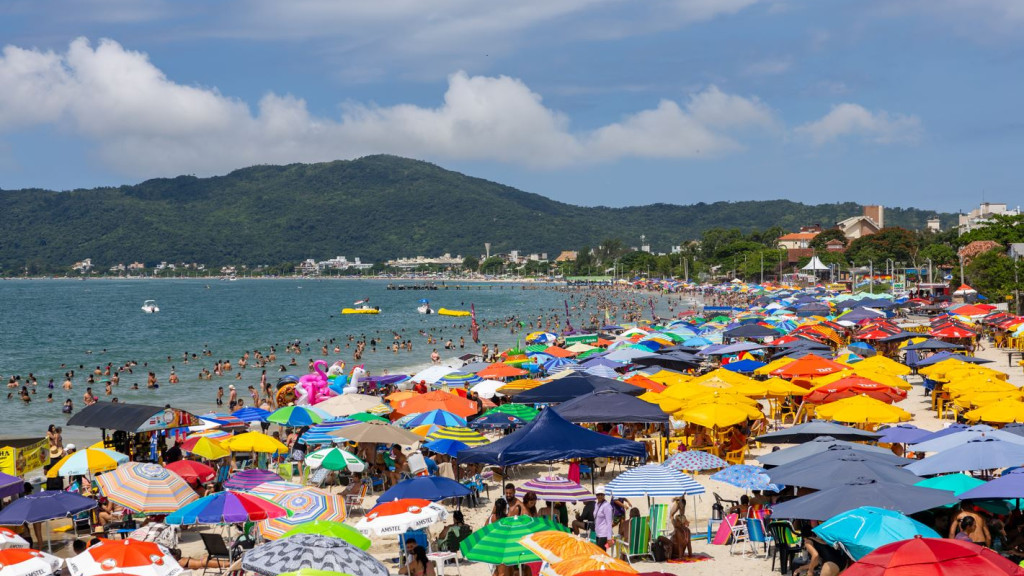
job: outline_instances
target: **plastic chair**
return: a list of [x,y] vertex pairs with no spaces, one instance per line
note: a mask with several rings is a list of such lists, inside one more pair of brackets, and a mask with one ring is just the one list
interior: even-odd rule
[[779,557],[780,572],[784,574],[789,573],[789,565],[790,559],[802,550],[801,538],[796,535],[791,524],[787,521],[781,521],[775,520],[768,523],[767,530],[774,545],[774,551],[772,555],[772,572],[775,568],[775,558]]
[[411,530],[399,535],[400,562],[401,566],[405,564],[405,548],[406,542],[410,540],[415,542],[426,549],[428,553],[432,552],[430,541],[425,531],[421,530]]
[[210,559],[227,560],[229,567],[233,562],[233,556],[231,550],[227,545],[222,535],[215,533],[202,532],[200,535],[207,553],[205,565],[202,574],[206,574],[210,570],[209,563]]

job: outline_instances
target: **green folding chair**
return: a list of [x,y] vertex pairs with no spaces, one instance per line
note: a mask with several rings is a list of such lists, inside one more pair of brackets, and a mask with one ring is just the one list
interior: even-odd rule
[[639,517],[631,520],[629,535],[629,540],[624,542],[617,538],[619,544],[627,561],[631,564],[635,558],[650,557],[653,561],[654,557],[651,547],[651,533],[649,517]]
[[665,535],[668,529],[668,518],[669,504],[655,504],[650,507],[650,541],[655,541],[660,537]]

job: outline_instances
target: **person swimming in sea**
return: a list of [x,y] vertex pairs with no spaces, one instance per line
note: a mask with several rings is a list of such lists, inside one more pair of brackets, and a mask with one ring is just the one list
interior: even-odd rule
[[69,397],[65,402],[62,407],[62,413],[69,414],[73,412],[73,402]]

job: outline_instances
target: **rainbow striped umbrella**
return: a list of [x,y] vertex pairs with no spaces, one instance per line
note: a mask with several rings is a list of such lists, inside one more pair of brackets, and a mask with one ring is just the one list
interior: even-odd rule
[[64,456],[53,465],[47,473],[48,478],[72,476],[84,476],[112,470],[129,460],[128,456],[115,451],[98,448],[86,448]]
[[266,418],[267,422],[294,427],[308,426],[321,423],[324,420],[322,416],[312,409],[304,406],[286,406],[275,411]]
[[414,428],[423,425],[454,426],[466,427],[467,423],[466,419],[445,410],[439,409],[435,409],[428,412],[411,415],[407,421],[402,424],[407,429]]
[[170,525],[239,523],[287,516],[290,511],[270,501],[259,496],[243,492],[223,491],[201,498],[170,514],[165,518],[165,523]]
[[96,479],[102,491],[110,501],[136,512],[150,514],[169,514],[198,499],[197,494],[191,489],[186,481],[176,474],[157,464],[147,463],[126,463],[110,472],[99,475]]
[[280,481],[281,477],[277,474],[268,470],[258,469],[249,469],[233,473],[224,484],[225,489],[240,491],[248,491],[268,482]]
[[516,489],[516,497],[521,498],[528,492],[534,492],[538,499],[550,502],[568,502],[572,503],[597,500],[595,496],[579,484],[568,479],[556,476],[549,476],[527,481]]
[[490,443],[485,437],[478,432],[465,427],[443,426],[430,433],[426,438],[429,441],[445,439],[455,440],[471,446],[478,446]]
[[482,377],[474,373],[462,373],[456,372],[444,376],[432,385],[436,387],[445,386],[461,388],[466,388],[479,382],[484,381]]
[[316,488],[302,486],[286,482],[267,482],[253,489],[252,493],[266,498],[291,512],[289,516],[272,517],[259,522],[257,526],[260,533],[265,539],[271,540],[279,538],[289,531],[300,525],[315,521],[343,522],[346,517],[344,498],[339,494],[332,494]]

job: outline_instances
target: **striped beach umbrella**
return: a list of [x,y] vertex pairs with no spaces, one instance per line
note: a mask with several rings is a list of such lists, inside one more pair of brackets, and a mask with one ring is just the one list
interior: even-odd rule
[[693,450],[674,454],[665,461],[662,465],[677,471],[698,471],[724,468],[730,465],[726,461],[714,454],[707,452]]
[[321,423],[324,419],[318,412],[308,407],[302,406],[287,406],[274,411],[271,415],[266,418],[267,422],[293,427],[309,426]]
[[193,440],[202,437],[219,441],[231,437],[232,433],[228,431],[210,428],[210,429],[193,432],[186,436],[185,441]]
[[514,416],[526,422],[529,422],[536,418],[539,412],[536,408],[523,404],[505,404],[486,411],[483,415],[487,415],[495,413],[502,413]]
[[482,377],[474,373],[466,373],[455,372],[442,377],[432,385],[436,387],[447,386],[457,388],[466,388],[482,381]]
[[341,539],[314,534],[299,534],[286,538],[277,540],[246,551],[242,559],[242,570],[262,576],[274,576],[297,571],[301,574],[307,574],[311,570],[315,570],[312,576],[321,576],[342,574],[352,576],[389,576],[388,568],[365,551]]
[[673,497],[683,495],[690,495],[703,494],[706,490],[690,476],[658,464],[647,464],[624,472],[606,485],[606,491],[617,497],[637,497],[641,496],[656,497]]
[[248,406],[231,413],[232,416],[243,422],[266,422],[268,417],[273,413],[260,408]]
[[555,357],[542,363],[542,365],[545,372],[550,374],[551,373],[565,369],[571,366],[579,367],[579,364],[570,358]]
[[311,427],[304,433],[300,437],[300,441],[308,446],[313,446],[323,444],[330,444],[344,441],[344,439],[329,433],[345,427],[360,423],[360,421],[348,418],[333,418]]
[[159,465],[150,463],[126,463],[112,471],[99,475],[96,479],[104,495],[112,502],[133,511],[150,515],[171,513],[185,505],[198,499],[197,495],[183,478]]
[[568,479],[556,476],[549,476],[535,479],[525,482],[516,489],[517,498],[523,498],[527,492],[534,492],[538,499],[550,502],[571,502],[571,503],[597,500],[593,494],[579,484]]
[[257,525],[260,534],[266,539],[272,540],[279,538],[285,533],[299,525],[314,521],[344,522],[346,515],[344,499],[340,494],[334,494],[312,487],[305,487],[286,482],[267,482],[253,489],[252,493],[266,498],[291,512],[290,516],[280,516],[261,520]]
[[426,436],[427,441],[431,441],[444,439],[455,440],[471,446],[478,446],[488,444],[490,441],[478,432],[465,427],[447,426],[443,426],[432,432]]
[[468,560],[490,564],[516,565],[540,560],[538,556],[520,543],[521,539],[528,535],[542,531],[555,531],[568,532],[567,528],[547,518],[531,518],[527,516],[505,517],[472,533],[460,543],[460,549],[464,557]]
[[153,542],[146,542],[129,538],[118,541],[101,539],[100,543],[92,546],[77,556],[67,559],[66,565],[71,576],[94,576],[116,574],[140,576],[177,576],[185,571],[165,548]]
[[369,412],[359,412],[348,416],[349,419],[364,423],[368,422],[391,423],[388,419],[376,414],[373,414]]
[[224,489],[239,491],[248,491],[268,482],[280,481],[281,477],[277,474],[268,470],[258,469],[249,469],[233,473],[224,484]]
[[428,412],[410,415],[409,419],[402,424],[405,428],[409,429],[424,425],[453,426],[458,426],[465,427],[467,423],[466,419],[445,410],[439,409],[435,409]]
[[274,517],[286,516],[289,512],[284,508],[262,497],[244,492],[222,491],[203,497],[168,515],[164,523],[171,525],[240,523],[248,521],[256,521]]
[[305,457],[305,464],[311,468],[318,468],[323,467],[329,470],[336,470],[348,469],[353,472],[362,472],[366,466],[365,462],[350,452],[336,447],[329,447],[311,453]]
[[86,448],[64,456],[53,465],[47,473],[48,478],[91,475],[115,469],[121,464],[130,461],[128,456],[115,451],[99,448]]
[[576,576],[580,574],[592,572],[602,572],[622,574],[634,574],[638,573],[631,565],[624,561],[602,553],[565,559],[560,562],[546,566],[540,572],[541,576]]
[[602,365],[599,365],[584,369],[587,374],[611,379],[615,379],[619,378],[620,374],[610,367]]

